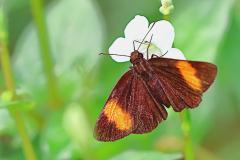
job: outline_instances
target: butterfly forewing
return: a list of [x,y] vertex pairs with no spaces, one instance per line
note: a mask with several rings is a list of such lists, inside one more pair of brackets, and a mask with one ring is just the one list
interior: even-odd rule
[[[217,70],[216,66],[212,64],[204,62],[189,61],[183,60],[179,60],[163,58],[153,58],[148,61],[156,73],[159,84],[168,98],[175,111],[180,111],[186,107],[192,108],[198,106],[201,101],[201,97],[203,92],[207,90],[212,83],[215,78]],[[157,90],[153,88],[153,92],[158,92]]]

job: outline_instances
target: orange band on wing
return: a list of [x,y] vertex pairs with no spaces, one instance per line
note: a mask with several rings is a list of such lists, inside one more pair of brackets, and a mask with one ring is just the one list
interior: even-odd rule
[[132,119],[129,113],[123,111],[122,106],[119,105],[115,99],[110,99],[112,100],[109,100],[104,109],[104,114],[110,122],[111,122],[115,123],[116,127],[120,130],[129,130],[132,126]]
[[196,71],[197,72],[195,68],[193,68],[191,64],[185,61],[181,61],[177,62],[176,66],[180,71],[181,74],[186,82],[192,89],[201,91],[202,90],[202,86],[201,81],[196,75]]

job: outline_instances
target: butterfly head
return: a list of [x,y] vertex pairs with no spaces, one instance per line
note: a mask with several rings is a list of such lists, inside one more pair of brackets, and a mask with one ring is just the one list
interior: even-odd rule
[[132,52],[130,58],[130,62],[133,64],[137,64],[135,63],[141,62],[139,61],[143,59],[143,54],[141,53],[137,50],[136,50]]

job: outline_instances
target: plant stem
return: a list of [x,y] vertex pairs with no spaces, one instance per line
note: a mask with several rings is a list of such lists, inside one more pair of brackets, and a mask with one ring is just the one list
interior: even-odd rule
[[168,15],[163,15],[163,19],[169,21],[170,21],[170,16]]
[[192,140],[191,136],[190,132],[191,134],[191,120],[190,113],[188,109],[186,109],[180,113],[180,118],[181,116],[182,123],[181,125],[184,138],[184,156],[185,160],[194,160],[194,156]]
[[[14,99],[15,98],[16,98],[15,86],[14,84],[11,66],[10,64],[9,53],[7,46],[6,33],[4,23],[4,17],[3,10],[4,9],[0,8],[0,34],[1,32],[0,39],[0,53],[1,65],[7,89],[12,93]],[[9,110],[16,124],[16,126],[20,136],[23,143],[24,144],[22,144],[25,157],[28,160],[35,160],[36,158],[30,139],[30,138],[27,133],[23,118],[22,117],[20,112],[15,110]]]
[[34,20],[37,28],[38,33],[38,37],[41,50],[41,59],[43,64],[45,75],[46,76],[48,85],[50,102],[51,105],[50,106],[54,107],[54,108],[59,106],[60,101],[58,93],[59,93],[58,90],[57,80],[56,76],[54,72],[54,66],[52,56],[50,50],[50,45],[48,37],[46,23],[44,17],[44,13],[43,9],[42,0],[31,0],[31,6],[33,17]]
[[[191,119],[190,115],[189,110],[186,109],[180,113],[181,120],[182,122],[181,121],[181,126],[184,138],[184,150],[183,148],[184,155],[184,159],[187,160],[194,160],[194,156],[192,140],[191,135]],[[164,15],[163,18],[165,20],[170,21],[170,15],[168,14],[169,15]]]

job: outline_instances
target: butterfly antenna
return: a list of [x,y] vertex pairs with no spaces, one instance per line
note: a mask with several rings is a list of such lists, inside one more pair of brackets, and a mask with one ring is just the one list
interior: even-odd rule
[[137,50],[141,49],[140,48],[147,36],[150,32],[154,26],[155,25],[155,21],[153,24],[144,37],[141,42]]
[[99,55],[104,55],[108,56],[113,55],[120,56],[129,57],[131,57],[127,55],[115,54],[109,54],[103,53],[99,53]]

